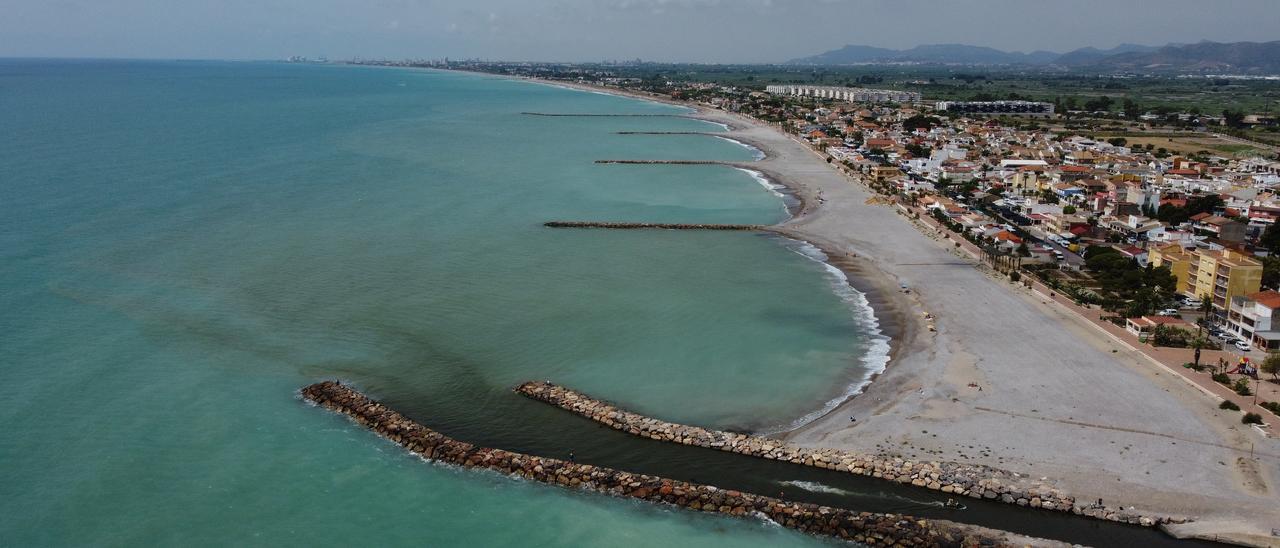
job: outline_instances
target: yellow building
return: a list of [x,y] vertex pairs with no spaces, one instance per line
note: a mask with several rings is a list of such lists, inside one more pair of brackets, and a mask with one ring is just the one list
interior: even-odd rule
[[1224,315],[1232,298],[1258,292],[1260,288],[1263,268],[1261,262],[1239,253],[1228,250],[1221,251],[1198,251],[1194,253],[1199,259],[1191,264],[1188,269],[1189,280],[1194,280],[1193,290],[1194,295],[1202,299],[1211,296],[1215,310]]
[[1191,276],[1187,275],[1191,264],[1199,260],[1177,243],[1149,249],[1149,261],[1155,267],[1168,266],[1177,280],[1176,292],[1185,295],[1193,295]]
[[1231,250],[1215,251],[1202,250],[1186,251],[1176,244],[1150,249],[1149,256],[1152,265],[1158,267],[1167,265],[1177,279],[1177,292],[1203,300],[1210,300],[1221,315],[1225,313],[1232,298],[1254,293],[1260,290],[1263,266],[1260,262],[1243,254]]

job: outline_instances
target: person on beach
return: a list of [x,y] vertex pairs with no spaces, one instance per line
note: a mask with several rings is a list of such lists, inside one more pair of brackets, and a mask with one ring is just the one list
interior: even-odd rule
[[568,459],[571,463],[576,461],[576,457],[574,453],[571,451],[570,453],[569,451]]

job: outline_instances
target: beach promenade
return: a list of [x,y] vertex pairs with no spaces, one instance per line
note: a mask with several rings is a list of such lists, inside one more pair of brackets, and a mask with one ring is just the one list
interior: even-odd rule
[[[1054,480],[1070,492],[1103,499],[1106,504],[1195,518],[1194,523],[1168,527],[1173,534],[1259,545],[1276,545],[1270,530],[1280,524],[1280,503],[1274,483],[1280,475],[1280,443],[1239,423],[1239,413],[1218,410],[1219,400],[1183,380],[1064,306],[989,273],[948,240],[928,233],[893,206],[874,205],[873,195],[853,175],[841,173],[807,145],[760,121],[701,107],[692,117],[730,126],[727,136],[760,149],[768,156],[751,166],[796,193],[804,204],[796,216],[776,227],[778,232],[819,245],[868,297],[893,340],[892,359],[887,369],[864,392],[818,420],[778,437],[796,445],[866,452],[891,451],[907,457],[979,464]],[[931,314],[936,332],[926,328],[925,314]]]

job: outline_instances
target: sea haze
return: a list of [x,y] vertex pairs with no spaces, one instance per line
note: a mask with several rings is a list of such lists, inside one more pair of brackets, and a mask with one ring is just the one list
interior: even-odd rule
[[719,166],[601,165],[596,158],[752,159],[753,151],[728,141],[700,136],[617,135],[617,131],[718,131],[710,124],[674,117],[536,117],[521,112],[679,114],[676,107],[485,76],[441,72],[282,64],[83,61],[0,61],[0,325],[0,367],[4,378],[0,538],[10,545],[277,544],[672,545],[800,546],[820,541],[754,521],[702,516],[419,462],[355,426],[297,400],[297,388],[328,377],[348,380],[424,423],[466,440],[561,452],[543,421],[564,421],[561,432],[598,428],[520,399],[509,390],[524,379],[549,379],[661,418],[722,428],[771,431],[807,416],[864,379],[868,354],[884,350],[856,296],[837,291],[839,278],[794,242],[753,233],[553,230],[540,225],[550,219],[771,224],[786,217],[783,202],[746,172]]

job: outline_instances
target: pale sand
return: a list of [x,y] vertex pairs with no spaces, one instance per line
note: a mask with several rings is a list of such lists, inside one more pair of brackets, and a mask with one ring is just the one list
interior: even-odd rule
[[[983,464],[1050,480],[1080,498],[1197,519],[1197,523],[1175,528],[1175,534],[1232,537],[1233,541],[1263,545],[1280,545],[1270,528],[1280,526],[1280,501],[1273,483],[1280,469],[1280,444],[1240,425],[1239,413],[1219,411],[1212,399],[1070,313],[994,276],[951,250],[949,242],[928,237],[892,207],[866,204],[872,194],[827,164],[815,152],[775,128],[735,114],[701,107],[695,117],[731,126],[728,136],[761,149],[768,157],[750,165],[798,193],[806,203],[799,214],[779,227],[784,234],[819,245],[855,275],[850,280],[870,293],[878,314],[892,326],[894,356],[885,372],[862,393],[819,420],[782,436],[792,443],[858,451],[898,453],[906,457]],[[936,316],[937,334],[924,329],[925,311]],[[898,291],[900,282],[912,288],[909,295]]]

